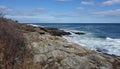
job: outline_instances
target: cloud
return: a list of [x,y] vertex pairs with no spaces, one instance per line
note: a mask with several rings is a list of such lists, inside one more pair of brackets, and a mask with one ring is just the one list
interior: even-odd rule
[[94,2],[90,1],[91,2],[83,1],[82,0],[81,4],[86,5],[94,5]]
[[19,16],[33,16],[40,15],[46,12],[47,11],[43,8],[38,8],[32,11],[27,11],[15,10],[5,6],[0,5],[0,12],[1,12],[6,15]]
[[113,5],[120,4],[120,0],[108,0],[104,2],[103,1],[102,5],[107,6]]
[[81,7],[77,7],[78,10],[84,10],[86,8]]
[[70,15],[73,17],[83,17],[83,15],[79,13],[75,13],[75,14]]
[[38,8],[32,11],[20,11],[14,10],[13,14],[12,12],[11,15],[26,16],[35,16],[43,14],[46,12],[48,12],[43,8]]
[[71,1],[73,0],[55,0],[57,1],[64,2]]
[[90,13],[94,16],[101,17],[120,17],[120,9],[115,9],[117,10],[110,10],[104,11],[94,12]]
[[63,14],[55,15],[51,15],[57,18],[77,18],[84,17],[83,14],[79,13],[74,13],[70,14]]
[[46,12],[45,8],[38,8],[34,11],[38,13],[42,13]]
[[46,23],[51,22],[55,22],[56,21],[56,17],[49,15],[35,16],[13,16],[7,15],[7,19],[8,18],[15,20],[19,20],[19,22],[26,23],[36,23],[34,22],[39,23],[44,23],[45,22]]
[[1,5],[0,6],[0,13],[5,14],[9,14],[13,12],[13,10],[5,6]]

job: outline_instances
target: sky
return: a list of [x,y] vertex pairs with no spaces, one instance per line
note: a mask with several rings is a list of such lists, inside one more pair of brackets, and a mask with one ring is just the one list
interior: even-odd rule
[[5,17],[13,19],[23,23],[120,23],[120,0],[0,0],[0,12],[4,13],[5,15]]

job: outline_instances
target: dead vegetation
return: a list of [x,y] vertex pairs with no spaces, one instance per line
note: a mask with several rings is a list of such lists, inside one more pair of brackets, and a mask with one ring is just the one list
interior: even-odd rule
[[3,18],[0,18],[0,69],[15,69],[16,65],[18,65],[22,63],[23,61],[23,56],[25,52],[24,53],[25,47],[25,45],[24,38],[21,32],[18,32],[16,28],[17,27],[17,23],[13,23],[14,21]]
[[[23,31],[21,30],[21,26],[23,26],[17,23],[17,22],[10,19],[5,19],[7,18],[0,17],[0,69],[37,69],[42,68],[39,63],[34,63],[33,60],[33,55],[32,51],[26,48],[26,40],[23,35]],[[23,27],[22,29],[24,29]]]

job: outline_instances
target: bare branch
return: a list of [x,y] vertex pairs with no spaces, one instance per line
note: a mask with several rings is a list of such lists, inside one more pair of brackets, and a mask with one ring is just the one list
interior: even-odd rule
[[3,18],[5,15],[1,10],[0,13],[0,18]]

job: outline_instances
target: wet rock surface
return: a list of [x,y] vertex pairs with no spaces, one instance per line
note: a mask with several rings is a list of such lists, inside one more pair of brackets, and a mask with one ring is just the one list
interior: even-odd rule
[[82,32],[72,32],[79,35],[84,35],[86,33]]
[[64,30],[60,30],[56,28],[46,28],[47,32],[48,32],[53,35],[56,36],[68,35],[72,34],[69,32],[65,32]]

